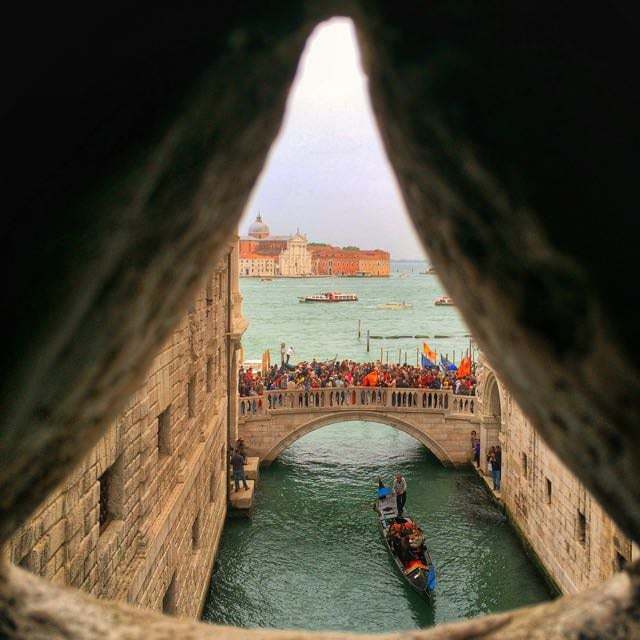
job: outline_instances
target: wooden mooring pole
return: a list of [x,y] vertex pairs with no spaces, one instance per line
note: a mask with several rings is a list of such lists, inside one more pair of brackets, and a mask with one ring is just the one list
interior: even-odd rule
[[361,338],[361,321],[359,318],[358,323],[358,340],[362,339]]
[[370,350],[370,331],[368,328],[367,330],[366,345],[366,350],[368,354]]

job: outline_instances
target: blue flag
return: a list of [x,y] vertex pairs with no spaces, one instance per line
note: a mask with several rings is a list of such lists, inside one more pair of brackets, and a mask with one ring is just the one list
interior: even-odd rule
[[440,367],[444,372],[453,371],[457,371],[457,369],[456,365],[449,361],[445,356],[441,355],[441,360]]
[[436,364],[428,358],[424,354],[422,355],[421,356],[421,363],[423,368],[429,368],[427,369],[435,368]]

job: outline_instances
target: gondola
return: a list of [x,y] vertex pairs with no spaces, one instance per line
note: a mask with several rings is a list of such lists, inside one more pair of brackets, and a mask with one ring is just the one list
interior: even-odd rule
[[378,524],[382,538],[398,570],[412,589],[430,599],[434,597],[436,585],[436,573],[433,561],[424,539],[411,549],[411,559],[405,562],[400,559],[390,539],[390,528],[394,523],[401,524],[411,523],[418,524],[405,510],[399,519],[398,515],[395,497],[387,487],[380,487],[378,491],[378,496],[374,504],[374,509],[378,515]]

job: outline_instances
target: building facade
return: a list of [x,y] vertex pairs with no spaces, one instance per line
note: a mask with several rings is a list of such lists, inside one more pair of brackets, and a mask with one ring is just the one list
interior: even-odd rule
[[361,250],[356,247],[341,248],[319,243],[310,245],[306,236],[297,231],[293,236],[272,236],[268,225],[264,223],[259,213],[249,228],[248,235],[240,238],[240,275],[244,277],[300,277],[311,276],[354,276],[387,277],[390,272],[390,254],[382,250]]
[[240,337],[246,325],[242,318],[237,266],[237,240],[230,244],[189,310],[155,358],[144,381],[85,460],[14,537],[8,552],[14,562],[59,584],[71,585],[94,595],[190,617],[198,616],[203,605],[227,509],[227,443],[237,435],[237,392],[235,382]]
[[478,375],[478,398],[481,416],[480,430],[482,466],[486,472],[486,453],[490,447],[499,444],[502,449],[502,467],[501,498],[511,520],[533,551],[559,590],[569,594],[585,590],[605,580],[637,556],[637,551],[581,483],[544,442],[508,391],[485,360],[481,358]]
[[271,236],[269,227],[264,223],[259,213],[254,223],[249,227],[248,235],[240,238],[240,275],[244,277],[302,277],[312,275],[311,255],[308,249],[308,242],[306,237],[298,231],[293,236]]
[[364,250],[354,247],[342,248],[320,244],[311,247],[312,259],[312,270],[314,275],[329,276],[350,276],[383,277],[390,276],[390,254],[382,250]]

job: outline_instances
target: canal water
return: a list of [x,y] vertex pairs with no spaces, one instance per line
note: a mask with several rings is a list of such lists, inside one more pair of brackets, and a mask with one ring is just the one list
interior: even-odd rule
[[[393,428],[366,422],[350,422],[327,426],[298,440],[261,474],[253,519],[227,521],[203,615],[204,621],[248,627],[327,629],[363,632],[379,632],[427,627],[439,623],[536,603],[551,597],[542,577],[527,558],[515,534],[472,470],[446,470],[420,443]],[[245,341],[245,358],[259,357],[264,346],[277,347],[281,339],[294,344],[298,357],[367,357],[354,332],[360,314],[378,330],[409,334],[419,322],[434,333],[463,334],[467,331],[454,309],[433,307],[433,296],[442,294],[436,279],[414,271],[407,276],[381,280],[343,280],[318,286],[308,281],[242,281],[245,315],[252,323]],[[409,589],[397,572],[379,536],[372,504],[378,476],[389,482],[396,471],[404,473],[409,485],[407,509],[423,526],[439,574],[436,600],[431,604]],[[359,293],[359,310],[337,305],[301,320],[299,314],[311,306],[291,302],[290,297],[332,289]],[[404,299],[415,304],[423,313],[396,312],[392,321],[378,311],[368,314],[367,306]],[[441,347],[462,349],[468,338],[441,339]]]
[[[374,632],[425,627],[434,624],[534,603],[550,598],[543,580],[523,552],[517,537],[471,470],[446,470],[427,450],[409,436],[386,426],[364,422],[349,422],[326,427],[300,439],[261,475],[255,515],[251,521],[234,520],[227,522],[204,614],[204,620],[244,627],[265,627],[345,630]],[[439,573],[436,600],[432,605],[408,588],[397,572],[379,536],[372,505],[377,476],[389,482],[398,469],[404,473],[409,485],[407,509],[423,526]]]

